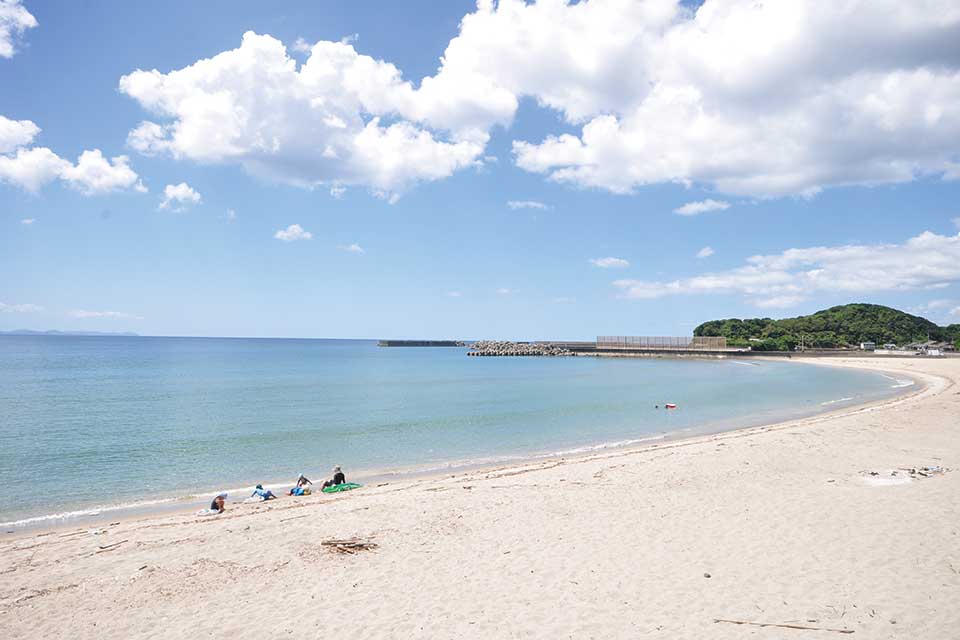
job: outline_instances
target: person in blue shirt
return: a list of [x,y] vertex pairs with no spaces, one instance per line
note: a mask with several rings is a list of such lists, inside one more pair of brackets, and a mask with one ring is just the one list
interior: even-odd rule
[[264,489],[262,485],[258,484],[250,497],[259,496],[261,500],[268,500],[273,499],[277,497],[272,491],[268,489]]

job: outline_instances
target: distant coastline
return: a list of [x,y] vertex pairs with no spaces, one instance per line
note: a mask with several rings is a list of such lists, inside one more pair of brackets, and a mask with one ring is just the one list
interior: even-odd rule
[[37,330],[21,329],[6,331],[0,331],[0,335],[23,336],[68,336],[72,337],[85,336],[101,336],[124,337],[142,337],[134,332],[108,332],[86,331]]

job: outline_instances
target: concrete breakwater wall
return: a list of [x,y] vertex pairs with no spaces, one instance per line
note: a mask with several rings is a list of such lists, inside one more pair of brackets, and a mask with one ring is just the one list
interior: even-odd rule
[[466,346],[466,342],[455,340],[391,340],[379,340],[378,346],[383,347],[462,347]]
[[548,343],[535,343],[481,340],[473,343],[467,355],[472,356],[548,356],[553,357],[574,355],[571,350]]

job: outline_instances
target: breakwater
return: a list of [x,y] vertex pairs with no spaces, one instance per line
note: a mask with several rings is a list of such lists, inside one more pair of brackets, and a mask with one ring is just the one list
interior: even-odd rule
[[378,346],[383,347],[465,347],[466,343],[462,341],[454,340],[378,340]]
[[543,356],[554,357],[575,355],[569,349],[550,343],[539,343],[481,340],[473,343],[467,355],[472,356]]

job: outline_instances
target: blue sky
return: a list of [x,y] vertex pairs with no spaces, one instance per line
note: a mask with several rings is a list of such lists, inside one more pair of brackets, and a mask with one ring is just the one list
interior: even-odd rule
[[[698,9],[662,0],[640,3],[531,4],[295,2],[64,3],[4,0],[0,13],[0,328],[130,331],[154,335],[586,339],[605,334],[688,335],[699,322],[720,317],[790,316],[856,300],[891,305],[946,323],[960,319],[960,243],[953,219],[960,216],[960,50],[960,17],[936,2],[917,3],[912,22],[873,2],[854,15],[810,10],[797,15],[759,13],[744,2],[708,0]],[[337,82],[306,84],[305,64],[328,66],[344,64]],[[279,50],[294,68],[268,87],[256,64],[268,69]],[[694,216],[674,212],[685,204],[723,203]],[[357,141],[365,132],[381,135],[367,155]],[[144,121],[157,127],[147,138],[133,135]],[[78,162],[79,154],[96,148],[104,158]],[[196,63],[221,54],[212,70]]]

